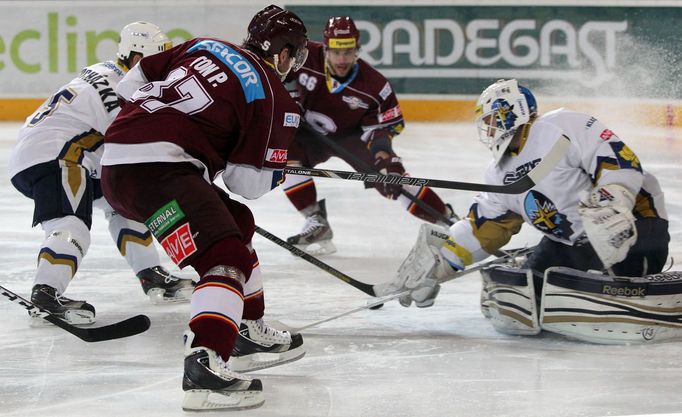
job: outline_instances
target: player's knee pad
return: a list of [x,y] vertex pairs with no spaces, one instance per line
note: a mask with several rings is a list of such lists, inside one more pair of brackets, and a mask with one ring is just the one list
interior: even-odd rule
[[204,277],[209,270],[219,265],[233,266],[240,270],[244,275],[247,281],[251,274],[253,265],[250,252],[244,244],[237,238],[226,238],[215,243],[210,247],[195,257],[190,263],[198,273],[200,277]]
[[643,343],[682,338],[682,271],[669,272],[641,277],[621,277],[581,271],[563,267],[552,267],[545,272],[540,320],[543,329],[585,341],[604,344]]
[[65,216],[65,217],[48,220],[40,223],[45,233],[45,241],[42,247],[61,248],[58,250],[79,255],[79,261],[88,251],[90,244],[90,232],[86,224],[80,218],[73,216]]
[[535,335],[540,332],[532,273],[529,269],[521,269],[502,266],[494,266],[480,270],[483,281],[481,296],[481,310],[484,316],[490,319],[493,326],[498,332],[514,335]]

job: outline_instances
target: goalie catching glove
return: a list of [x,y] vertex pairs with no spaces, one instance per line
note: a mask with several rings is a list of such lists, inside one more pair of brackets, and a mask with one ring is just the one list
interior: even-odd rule
[[635,224],[635,219],[632,213],[635,202],[635,196],[625,188],[617,184],[611,184],[595,188],[585,196],[581,200],[578,212],[581,217],[587,238],[602,262],[605,269],[625,259],[629,250],[635,243],[637,239],[637,232]]
[[376,285],[374,289],[377,296],[383,296],[408,290],[411,292],[400,298],[400,304],[408,308],[414,300],[417,307],[429,307],[433,305],[440,288],[439,282],[448,277],[454,275],[455,271],[442,256],[439,250],[448,237],[447,230],[439,226],[431,224],[422,224],[416,243],[397,271],[397,276],[393,281],[383,284]]

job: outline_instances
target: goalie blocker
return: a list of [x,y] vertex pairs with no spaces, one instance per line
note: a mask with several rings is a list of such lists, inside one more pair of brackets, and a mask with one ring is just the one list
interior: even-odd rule
[[483,284],[481,295],[481,309],[484,315],[491,320],[494,328],[502,333],[518,335],[533,335],[539,333],[541,329],[592,343],[609,344],[644,343],[682,338],[682,272],[678,271],[649,275],[642,277],[617,277],[562,267],[549,268],[545,273],[538,320],[533,284],[529,270],[505,267],[493,267],[482,270]]

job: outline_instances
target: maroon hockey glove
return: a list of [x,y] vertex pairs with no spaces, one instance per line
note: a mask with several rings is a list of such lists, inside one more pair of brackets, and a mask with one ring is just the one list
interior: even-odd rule
[[[402,176],[405,174],[405,170],[401,162],[401,158],[395,156],[391,156],[385,159],[380,157],[375,160],[374,165],[375,170],[384,175],[389,175]],[[402,185],[394,184],[376,183],[375,187],[384,197],[395,200],[401,195]]]

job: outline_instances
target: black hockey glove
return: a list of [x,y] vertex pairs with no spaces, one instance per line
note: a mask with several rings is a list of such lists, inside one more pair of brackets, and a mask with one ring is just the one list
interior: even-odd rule
[[[384,175],[389,175],[402,176],[405,174],[405,170],[401,162],[401,158],[394,156],[390,156],[386,158],[379,157],[375,160],[374,165],[375,170]],[[375,187],[384,197],[395,200],[401,195],[402,185],[394,184],[376,183]]]

